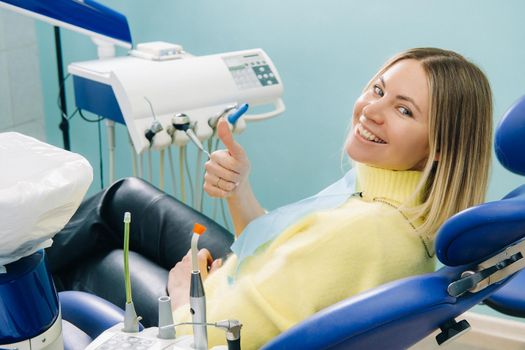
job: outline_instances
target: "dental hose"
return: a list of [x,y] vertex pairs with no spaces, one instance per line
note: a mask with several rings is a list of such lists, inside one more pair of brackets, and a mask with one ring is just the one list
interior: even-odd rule
[[180,184],[181,198],[182,202],[186,204],[186,193],[185,188],[184,167],[184,147],[186,146],[183,146],[179,147],[179,160]]
[[159,188],[162,190],[164,190],[164,176],[165,178],[164,169],[164,153],[165,153],[164,149],[161,149],[159,155]]
[[193,203],[194,194],[194,190],[193,183],[190,170],[187,153],[187,146],[183,146],[184,152],[184,166],[188,180],[188,187],[190,191],[191,201],[189,200],[190,203]]
[[[202,158],[203,152],[200,148],[197,152],[197,158],[195,176],[195,185],[194,194],[195,192],[194,201],[194,208],[199,211],[202,212],[202,185],[201,179],[202,165]],[[209,159],[209,155],[208,153],[208,157]]]
[[173,196],[176,197],[177,197],[177,193],[175,175],[175,171],[173,157],[171,146],[169,146],[168,149],[168,157],[170,170],[171,176],[172,188]]

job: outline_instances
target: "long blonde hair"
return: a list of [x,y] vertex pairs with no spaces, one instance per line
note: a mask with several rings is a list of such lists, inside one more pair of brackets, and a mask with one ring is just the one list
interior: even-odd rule
[[374,81],[394,64],[405,59],[413,59],[420,62],[427,75],[430,93],[429,130],[429,156],[423,171],[423,175],[416,192],[422,195],[422,204],[414,208],[402,208],[412,219],[423,218],[423,223],[417,227],[418,233],[427,239],[432,239],[439,227],[451,216],[460,211],[484,201],[486,193],[491,162],[492,132],[492,95],[489,83],[485,75],[478,67],[455,52],[434,48],[414,48],[401,53],[388,60],[370,82]]

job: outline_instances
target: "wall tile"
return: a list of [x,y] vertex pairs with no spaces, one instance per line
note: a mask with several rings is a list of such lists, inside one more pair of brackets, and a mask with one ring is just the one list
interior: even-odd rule
[[11,95],[11,110],[14,125],[24,123],[39,118],[43,118],[43,101],[39,69],[38,54],[36,45],[23,47],[7,51],[7,58],[8,64]]
[[[41,141],[46,141],[44,124],[43,120],[34,120],[27,123],[20,124],[10,128],[9,131],[15,131],[23,134],[29,136],[33,137]],[[8,130],[3,130],[6,131]]]
[[36,36],[34,20],[26,16],[24,16],[15,12],[4,10],[1,19],[1,23],[4,32],[5,48],[12,48],[32,45],[36,44]]
[[4,129],[11,126],[13,124],[11,112],[11,101],[10,86],[8,70],[7,57],[7,53],[0,51],[0,129]]
[[[5,37],[4,32],[3,25],[0,25],[0,51],[4,50],[6,48]],[[4,23],[4,19],[3,17],[6,10],[4,10],[0,9],[0,24],[2,24]]]

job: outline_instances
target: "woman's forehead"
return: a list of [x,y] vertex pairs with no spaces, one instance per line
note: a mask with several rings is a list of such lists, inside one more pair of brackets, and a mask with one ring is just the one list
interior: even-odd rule
[[394,94],[408,97],[414,100],[419,105],[422,110],[427,110],[429,101],[429,87],[427,74],[422,65],[419,61],[411,59],[406,59],[395,63],[379,76],[379,78],[383,83],[386,90]]

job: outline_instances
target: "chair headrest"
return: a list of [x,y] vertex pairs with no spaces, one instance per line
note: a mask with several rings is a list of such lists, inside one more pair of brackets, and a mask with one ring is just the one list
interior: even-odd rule
[[437,234],[435,244],[437,257],[444,264],[450,266],[458,266],[482,261],[489,258],[513,243],[525,238],[525,185],[523,185],[508,194],[504,199],[479,205],[460,212],[449,219],[440,229]]
[[[474,263],[491,257],[509,245],[525,237],[525,184],[511,192],[500,201],[490,202],[467,209],[451,217],[438,231],[435,242],[436,254],[439,260],[446,265],[455,266]],[[494,146],[497,157],[503,166],[516,174],[525,175],[525,122],[525,95],[507,110],[497,128]]]
[[525,175],[525,96],[523,96],[506,112],[499,124],[496,131],[494,148],[498,159],[505,168],[516,174]]

